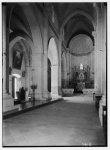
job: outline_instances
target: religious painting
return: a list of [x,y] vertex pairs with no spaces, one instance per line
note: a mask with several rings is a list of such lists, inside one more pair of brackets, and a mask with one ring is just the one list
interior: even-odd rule
[[18,50],[17,50],[13,52],[13,68],[18,69],[19,69],[20,71],[22,62],[23,56],[23,52],[22,52]]

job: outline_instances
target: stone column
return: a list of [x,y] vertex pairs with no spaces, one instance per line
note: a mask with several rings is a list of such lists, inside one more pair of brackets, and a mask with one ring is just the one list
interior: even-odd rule
[[56,95],[54,96],[58,96],[58,64],[53,64],[51,68],[52,70],[51,69],[52,73],[52,82],[51,87],[52,85],[52,91],[51,92],[53,96]]
[[67,60],[66,51],[65,53],[65,79],[64,77],[65,83],[65,88],[67,88]]
[[9,24],[10,23],[6,22],[7,26],[6,24],[6,88],[8,94],[9,92]]
[[102,32],[102,36],[103,42],[102,40],[103,44],[102,42],[103,49],[102,54],[102,93],[106,95],[106,51],[107,47],[106,38],[106,22],[107,24],[106,19],[106,6],[104,6],[103,9],[103,21]]
[[59,40],[59,47],[58,52],[59,50],[58,55],[59,53],[58,58],[59,58],[58,61],[59,59],[58,70],[58,77],[59,75],[58,80],[58,94],[61,95],[62,95],[61,82],[61,59],[62,45],[62,35],[60,33]]
[[[99,117],[101,125],[102,127],[103,125],[103,117],[102,115],[103,111],[103,107],[107,105],[106,100],[107,102],[106,95],[106,47],[107,49],[106,40],[106,22],[107,24],[106,19],[106,6],[102,5],[102,16],[101,16],[102,18],[101,22],[102,34],[102,38],[101,36],[102,40],[102,44],[101,42],[102,46],[102,50],[101,52],[102,56],[101,61],[102,62],[101,69],[101,92],[103,95],[99,103]],[[105,112],[106,114],[106,111]]]
[[66,88],[66,74],[67,76],[66,67],[66,63],[65,50],[63,53],[62,59],[61,57],[62,61],[60,61],[64,64],[60,65],[64,68],[61,68],[62,72],[61,78],[63,79],[63,83],[64,87],[62,88]]
[[71,58],[71,53],[69,53],[69,60],[70,64],[69,62],[70,66],[70,69],[69,74],[70,72],[69,77],[70,81],[72,81],[72,71]]
[[1,14],[3,14],[3,18],[1,19],[3,19],[3,23],[2,28],[3,26],[3,31],[2,36],[3,34],[3,93],[9,93],[9,31],[8,22],[6,20],[6,5],[3,5],[2,9],[3,13]]
[[30,85],[31,87],[30,83],[30,79],[31,81],[30,76],[30,66],[28,65],[26,65],[26,69],[25,72],[26,70],[25,79],[25,85],[28,90],[26,92],[26,100],[28,100],[28,96],[30,89]]
[[2,15],[3,13],[2,20],[2,24],[3,22],[2,26],[3,32],[2,31],[2,36],[3,40],[2,38],[3,44],[3,52],[2,56],[4,57],[2,57],[3,69],[2,79],[3,81],[3,92],[5,95],[6,91],[6,6],[4,5],[2,5]]
[[33,49],[32,60],[32,64],[33,62],[32,67],[32,84],[33,84],[37,85],[37,89],[35,91],[35,96],[36,100],[43,100],[42,95],[43,93],[42,80],[43,69],[42,68],[43,56],[42,52],[37,52],[34,50]]
[[66,61],[67,63],[66,52],[65,54],[65,64],[64,73],[64,77],[65,85],[65,89],[67,86],[67,80],[66,82],[67,78],[67,65]]
[[95,53],[94,58],[95,56],[94,61],[94,65],[95,69],[94,67],[94,74],[95,72],[94,77],[94,87],[95,91],[97,91],[98,85],[98,77],[97,70],[98,72],[97,63],[98,63],[97,60],[97,35],[96,31],[93,31],[92,34],[94,37],[94,45],[95,43],[94,47],[94,51]]
[[102,35],[103,27],[103,15],[101,9],[102,8],[98,8],[98,12],[97,25],[97,68],[98,72],[97,70],[98,78],[98,91],[101,92],[102,92],[102,63],[103,59],[102,61],[103,56],[102,58],[103,54],[103,45],[102,47],[103,43],[103,33]]
[[69,52],[67,52],[66,54],[67,58],[66,56],[67,60],[67,86],[69,86],[69,82],[70,70],[70,63],[69,56]]
[[43,65],[42,68],[43,66],[42,70],[43,68],[43,75],[42,73],[43,79],[43,97],[44,99],[48,99],[48,94],[49,96],[48,92],[49,94],[48,89],[48,81],[47,83],[48,79],[48,18],[46,14],[46,13],[45,11],[44,18],[44,33],[43,44],[44,48],[43,55],[43,63],[42,61]]
[[97,92],[101,92],[102,90],[102,50],[103,52],[102,44],[102,40],[103,42],[102,37],[102,15],[98,8],[97,7],[98,11],[97,20],[97,25],[96,32],[93,33],[93,35],[95,38],[95,89]]

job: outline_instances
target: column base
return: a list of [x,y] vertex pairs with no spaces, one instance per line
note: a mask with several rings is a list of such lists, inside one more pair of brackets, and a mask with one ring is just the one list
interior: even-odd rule
[[35,93],[35,100],[55,100],[59,98],[61,98],[61,96],[57,93],[43,92],[45,93]]
[[47,100],[49,96],[48,97],[48,92],[40,93],[41,92],[36,92],[35,95],[35,100],[42,100],[46,101]]
[[58,90],[59,95],[63,96],[62,95],[62,89],[59,85]]
[[12,96],[6,93],[3,93],[3,112],[5,112],[10,111],[15,109],[19,109],[19,106],[15,105],[14,104],[14,99],[11,97]]
[[61,98],[61,96],[57,94],[51,94],[52,100],[53,101],[57,99]]

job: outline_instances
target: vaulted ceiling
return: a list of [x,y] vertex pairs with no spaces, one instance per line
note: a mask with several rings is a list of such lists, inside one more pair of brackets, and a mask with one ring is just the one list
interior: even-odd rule
[[[94,31],[94,28],[93,19],[95,22],[96,18],[96,11],[94,5],[94,3],[76,3],[72,2],[74,3],[50,3],[46,4],[47,7],[54,8],[55,13],[57,18],[59,28],[58,32],[62,28],[64,35],[64,41],[66,45],[66,47],[69,47],[69,45],[74,37],[81,34],[84,34],[90,37],[94,44],[94,40],[92,35],[92,31]],[[16,6],[13,11],[11,18],[10,25],[10,29],[13,31],[23,32],[27,34],[30,37],[32,37],[31,32],[27,19],[19,5],[16,5]],[[43,10],[44,8],[44,7],[43,3],[36,3],[36,7],[37,6],[41,5]]]
[[14,32],[23,32],[29,36],[30,37],[32,37],[31,32],[29,25],[29,24],[25,15],[23,11],[19,5],[16,5],[13,10],[11,17],[10,24],[10,30]]
[[[64,25],[64,39],[66,46],[67,47],[68,47],[70,42],[73,37],[78,35],[79,34],[85,34],[89,36],[92,40],[93,41],[92,31],[94,31],[94,26],[92,21],[91,18],[95,21],[96,17],[96,12],[94,7],[94,3],[54,3],[54,8],[58,18],[59,26],[60,27],[61,27],[63,23]],[[79,11],[80,13],[76,13],[76,14],[72,16],[77,10],[77,12]],[[88,17],[85,16],[87,15],[84,15],[80,12],[84,12],[84,14],[87,14]],[[68,21],[65,21],[66,20]]]
[[56,13],[58,17],[59,25],[61,25],[66,18],[73,13],[76,9],[79,10],[83,10],[92,17],[94,17],[95,13],[94,8],[94,3],[53,3],[55,10]]

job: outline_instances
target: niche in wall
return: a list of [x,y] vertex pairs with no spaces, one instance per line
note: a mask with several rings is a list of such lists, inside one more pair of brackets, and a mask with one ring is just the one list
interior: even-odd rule
[[[93,42],[91,38],[87,35],[83,34],[80,34],[76,36],[72,38],[72,39],[69,44],[69,47],[72,55],[71,58],[71,77],[70,81],[72,86],[72,88],[76,88],[77,91],[77,85],[81,82],[83,82],[83,87],[81,88],[94,88],[94,56],[95,58],[94,49]],[[80,65],[81,64],[83,65],[82,69]]]
[[20,70],[21,68],[23,57],[23,47],[20,42],[17,42],[14,46],[12,52],[12,57],[13,55],[12,60],[12,66],[15,70],[16,69]]

